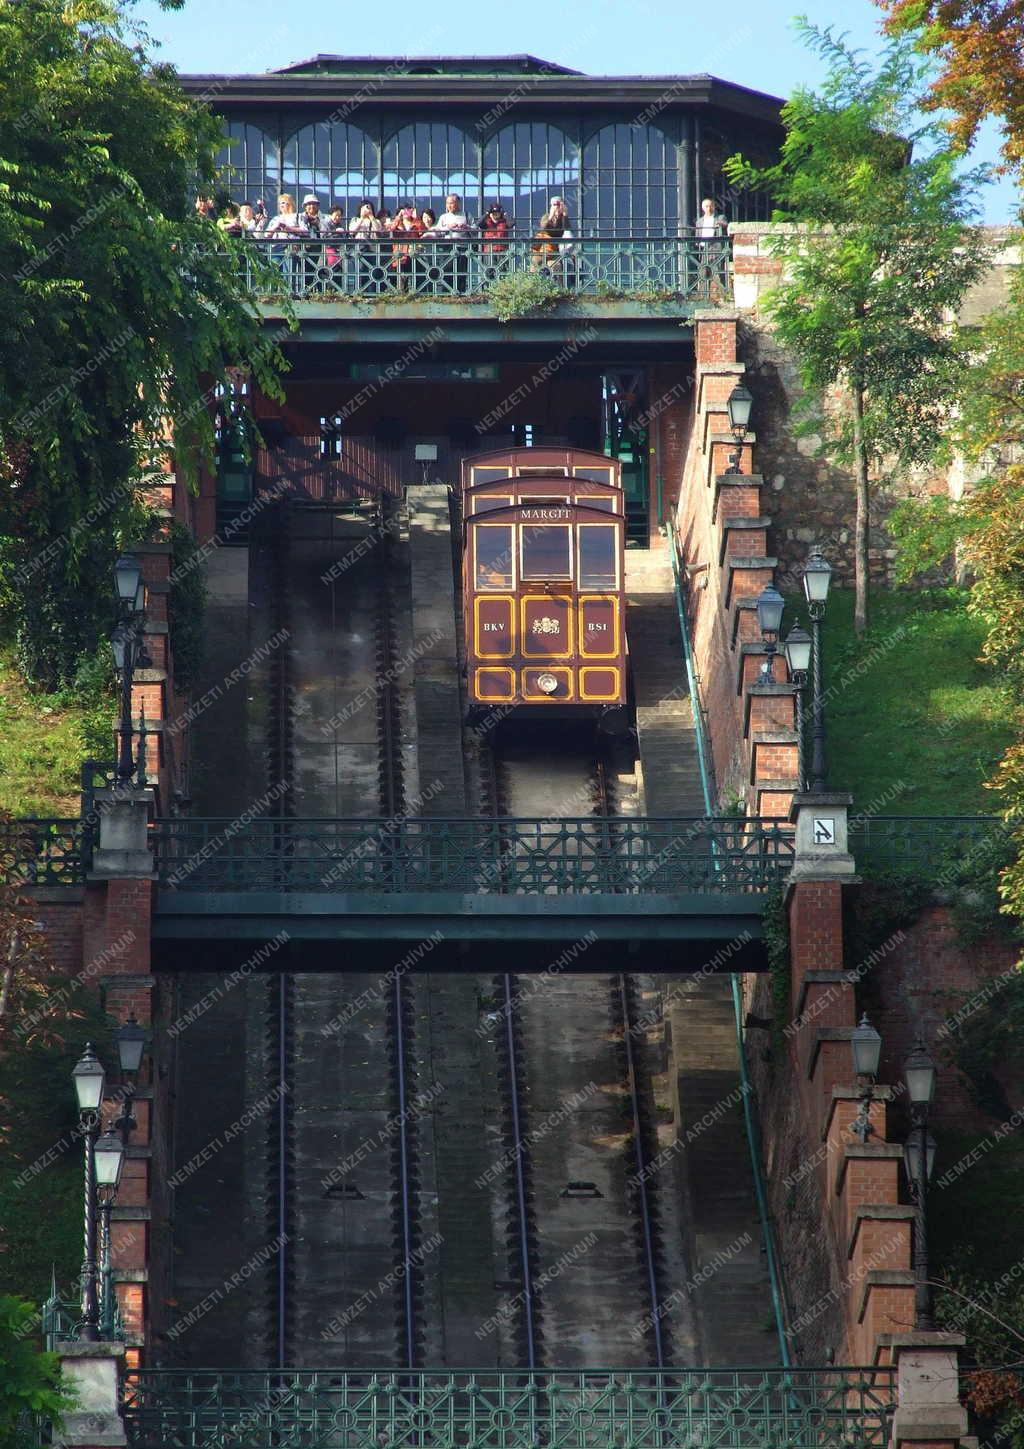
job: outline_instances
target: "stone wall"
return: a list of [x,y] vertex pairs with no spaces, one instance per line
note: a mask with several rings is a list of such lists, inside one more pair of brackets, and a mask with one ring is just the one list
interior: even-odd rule
[[[793,229],[766,223],[737,223],[728,228],[733,238],[735,301],[741,313],[740,355],[747,367],[746,381],[755,397],[752,425],[757,429],[759,469],[765,478],[765,511],[773,516],[768,550],[779,559],[778,576],[782,590],[795,586],[810,543],[821,542],[835,571],[834,581],[841,585],[853,584],[853,552],[854,485],[851,473],[816,457],[817,439],[796,437],[794,427],[801,389],[794,358],[778,345],[764,314],[763,295],[780,279],[781,265],[772,252],[772,237]],[[872,496],[869,541],[871,580],[879,584],[892,582],[895,551],[884,524],[894,504],[903,497],[943,491],[957,497],[970,477],[959,461],[940,471],[915,471],[891,487],[879,486]],[[1011,244],[1008,228],[988,228],[996,251],[990,272],[966,296],[961,318],[971,325],[1006,301],[1009,267],[1020,261],[1020,248]]]

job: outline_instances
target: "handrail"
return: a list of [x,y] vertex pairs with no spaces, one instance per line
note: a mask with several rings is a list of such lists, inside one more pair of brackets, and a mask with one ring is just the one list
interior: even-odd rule
[[[730,978],[740,1073],[745,1127],[768,1266],[773,1312],[783,1366],[790,1367],[791,1359],[786,1326],[784,1276],[775,1237],[762,1170],[760,1134],[753,1110],[753,1093],[749,1075],[743,1030],[742,998],[737,972],[729,972]],[[681,574],[674,530],[669,524],[668,531],[673,569],[674,587],[693,711],[702,789],[707,813],[711,814],[712,806],[703,718],[698,695],[692,649],[681,587]]]

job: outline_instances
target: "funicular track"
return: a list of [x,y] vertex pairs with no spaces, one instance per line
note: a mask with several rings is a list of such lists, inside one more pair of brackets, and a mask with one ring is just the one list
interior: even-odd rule
[[[642,985],[632,974],[576,975],[563,970],[587,945],[586,937],[553,961],[535,963],[536,974],[502,974],[493,981],[501,1029],[495,1033],[504,1088],[507,1249],[511,1281],[519,1286],[514,1298],[517,1346],[523,1366],[595,1367],[616,1364],[662,1368],[673,1360],[665,1284],[668,1279],[658,1201],[657,1146],[646,1038],[651,1011],[641,1012]],[[616,814],[630,810],[631,800],[620,796],[613,749],[589,732],[582,732],[555,758],[548,751],[554,736],[497,728],[480,743],[481,809],[491,815],[580,815],[591,809],[604,847],[614,849]]]
[[[295,958],[292,972],[276,972],[265,985],[265,1071],[268,1086],[283,1087],[266,1129],[266,1239],[280,1244],[266,1272],[267,1361],[286,1366],[402,1367],[416,1365],[421,1334],[421,1288],[417,1264],[415,1091],[417,1074],[413,1010],[403,973],[383,963],[380,974],[308,973]],[[288,819],[301,799],[301,814],[394,816],[404,809],[400,706],[397,695],[394,542],[399,501],[385,496],[371,516],[364,505],[355,523],[334,511],[284,506],[269,532],[272,623],[289,635],[270,672],[267,720],[269,779],[286,783],[276,808],[282,825],[282,872],[288,870]],[[321,612],[323,648],[314,649],[295,627],[303,611]],[[342,810],[330,792],[332,775],[347,792]],[[335,764],[322,758],[318,735],[329,738]]]

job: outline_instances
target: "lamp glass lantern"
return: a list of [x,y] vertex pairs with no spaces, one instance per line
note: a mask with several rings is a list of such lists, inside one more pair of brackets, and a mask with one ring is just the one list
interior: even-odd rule
[[134,1075],[139,1071],[147,1034],[145,1030],[132,1015],[125,1024],[120,1027],[116,1034],[116,1038],[120,1069],[122,1073]]
[[128,643],[125,630],[119,625],[111,634],[111,648],[116,671],[119,675],[123,675],[125,667],[128,649]]
[[124,1147],[120,1134],[108,1129],[96,1141],[94,1151],[95,1175],[97,1188],[108,1192],[111,1196],[116,1192],[120,1182],[124,1159]]
[[855,1074],[862,1077],[877,1078],[882,1040],[880,1034],[870,1023],[865,1013],[860,1022],[851,1035],[851,1048]]
[[797,625],[790,629],[784,642],[784,651],[791,676],[805,675],[810,667],[812,642],[810,633]]
[[925,1108],[932,1102],[935,1092],[937,1074],[935,1064],[920,1040],[907,1058],[904,1067],[904,1075],[911,1107]]
[[803,571],[803,584],[805,596],[808,604],[822,606],[827,602],[832,570],[831,566],[821,553],[820,547],[814,546],[811,550]]
[[753,400],[753,396],[741,381],[734,387],[727,400],[727,406],[730,428],[733,432],[742,434],[746,432],[749,426]]
[[765,638],[777,639],[781,626],[785,605],[783,597],[770,583],[762,591],[755,602],[759,627],[762,634]]
[[102,1103],[104,1093],[105,1075],[103,1065],[95,1055],[91,1043],[86,1045],[85,1051],[73,1070],[72,1074],[79,1110],[82,1114],[98,1112]]
[[120,556],[114,567],[115,586],[118,598],[123,605],[136,608],[138,596],[143,586],[141,567],[134,555],[126,552]]
[[[917,1185],[921,1179],[921,1129],[914,1129],[905,1142],[903,1150],[905,1171],[910,1184]],[[925,1170],[925,1181],[931,1181],[936,1153],[936,1140],[930,1131],[924,1130]]]

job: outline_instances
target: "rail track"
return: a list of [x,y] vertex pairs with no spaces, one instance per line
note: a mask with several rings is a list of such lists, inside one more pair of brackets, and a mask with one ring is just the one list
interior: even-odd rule
[[[654,1162],[657,1152],[643,1019],[637,1007],[644,988],[631,974],[569,975],[562,968],[588,946],[585,938],[552,962],[536,962],[534,973],[503,974],[493,982],[501,1016],[500,1047],[505,1096],[509,1262],[522,1364],[594,1367],[611,1363],[661,1367],[671,1361],[670,1315],[663,1286],[667,1275]],[[480,774],[483,809],[492,814],[548,815],[594,813],[596,829],[614,849],[615,818],[632,807],[627,776],[586,731],[576,741],[539,730],[513,736],[495,730],[481,748]]]
[[[266,991],[268,1077],[285,1086],[267,1130],[267,1236],[281,1244],[268,1274],[268,1321],[273,1324],[272,1356],[279,1366],[315,1366],[329,1360],[359,1366],[414,1366],[420,1336],[415,1122],[416,1066],[412,1006],[403,972],[384,968],[379,976],[296,972],[274,974]],[[395,537],[397,500],[385,498],[376,513],[349,519],[329,511],[302,510],[299,538],[294,514],[273,531],[273,624],[290,635],[272,674],[268,727],[270,776],[287,781],[283,811],[302,799],[302,814],[393,816],[405,807],[396,635]]]

